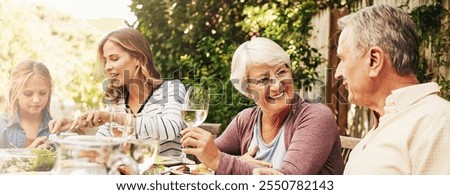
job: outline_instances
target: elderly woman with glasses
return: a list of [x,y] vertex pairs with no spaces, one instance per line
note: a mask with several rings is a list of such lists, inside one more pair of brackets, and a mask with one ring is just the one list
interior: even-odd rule
[[289,56],[278,44],[271,40],[261,37],[255,37],[239,46],[233,55],[231,71],[231,80],[238,91],[255,101],[257,106],[243,110],[236,116],[217,140],[208,132],[200,128],[189,128],[182,131],[182,144],[184,152],[195,155],[201,162],[219,174],[233,174],[237,175],[252,174],[252,169],[260,167],[271,167],[284,174],[293,174],[297,175],[304,174],[343,174],[343,163],[339,135],[334,116],[329,108],[322,104],[315,104],[307,103],[294,93],[294,88]]

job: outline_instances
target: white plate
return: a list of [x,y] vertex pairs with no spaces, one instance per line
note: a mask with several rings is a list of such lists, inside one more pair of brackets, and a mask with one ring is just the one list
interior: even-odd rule
[[187,158],[185,158],[181,161],[179,156],[158,156],[156,159],[154,164],[168,166],[178,165],[183,164],[195,165],[195,161],[191,160]]
[[[184,172],[177,170],[179,168],[184,165],[178,165],[180,166],[176,166],[170,167],[171,171],[170,172],[175,175],[193,175],[193,174]],[[213,170],[209,169],[209,172],[205,172],[197,173],[194,175],[213,175],[216,173]],[[198,165],[185,165],[185,166],[189,167],[190,171],[191,171],[196,169]]]
[[177,165],[175,164],[180,164],[183,162],[179,160],[179,157],[173,156],[158,156],[156,159],[154,164],[168,166]]

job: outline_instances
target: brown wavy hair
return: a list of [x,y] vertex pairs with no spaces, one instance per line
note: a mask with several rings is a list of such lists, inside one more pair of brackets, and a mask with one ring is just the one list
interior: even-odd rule
[[[113,31],[107,34],[99,44],[97,52],[97,60],[103,69],[106,61],[103,56],[103,46],[108,40],[112,42],[128,53],[129,55],[138,59],[142,63],[138,66],[133,78],[138,78],[142,79],[145,86],[152,89],[157,88],[162,84],[161,76],[155,65],[153,55],[149,44],[147,40],[138,30],[131,28],[125,28]],[[109,101],[117,103],[127,92],[126,86],[123,86],[116,88],[111,85],[107,83],[105,98]]]

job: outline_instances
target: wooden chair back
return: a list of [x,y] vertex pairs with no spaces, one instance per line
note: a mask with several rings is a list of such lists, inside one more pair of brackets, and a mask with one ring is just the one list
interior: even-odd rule
[[220,134],[221,130],[221,124],[219,123],[202,123],[199,127],[205,130],[210,132],[216,139],[219,134]]
[[353,149],[361,140],[360,138],[351,137],[347,136],[342,136],[341,134],[340,138],[341,142],[341,146],[342,150],[341,151],[344,161],[344,165],[347,163],[350,153]]

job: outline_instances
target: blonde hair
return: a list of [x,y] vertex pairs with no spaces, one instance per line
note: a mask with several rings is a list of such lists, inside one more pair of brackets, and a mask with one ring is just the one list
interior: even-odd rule
[[50,106],[52,90],[52,79],[49,71],[47,67],[43,64],[39,62],[30,60],[25,60],[16,65],[13,70],[11,75],[9,87],[9,91],[6,104],[6,109],[11,122],[13,120],[19,109],[18,98],[19,95],[22,91],[25,84],[30,78],[32,76],[36,75],[41,77],[46,83],[49,88],[49,95],[48,99],[47,104],[43,109],[41,114],[50,113]]
[[[158,88],[162,83],[161,76],[156,67],[154,63],[153,55],[148,42],[146,38],[137,30],[132,28],[125,28],[117,30],[111,32],[105,36],[98,46],[97,55],[98,65],[104,67],[105,63],[103,47],[108,40],[112,42],[126,52],[131,56],[137,58],[141,64],[137,68],[135,74],[132,78],[140,78],[144,81],[144,85],[154,88]],[[126,92],[123,86],[118,89],[113,87],[109,85],[106,90],[106,97],[114,102],[116,102],[120,100]]]
[[248,67],[254,65],[276,65],[285,64],[290,67],[290,58],[288,53],[279,45],[273,41],[269,39],[262,37],[252,37],[251,40],[245,42],[238,47],[235,52],[232,59],[230,80],[235,88],[240,92],[245,95],[247,95],[247,83],[246,83],[248,72]]

